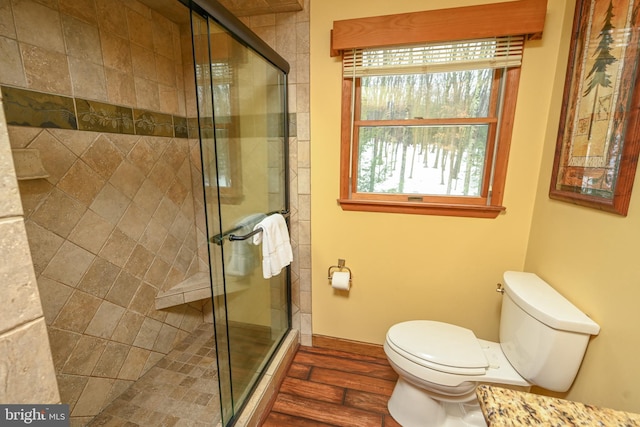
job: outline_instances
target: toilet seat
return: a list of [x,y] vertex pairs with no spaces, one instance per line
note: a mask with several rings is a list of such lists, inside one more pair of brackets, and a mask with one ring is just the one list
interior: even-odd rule
[[390,348],[412,362],[424,367],[446,373],[460,375],[484,375],[489,365],[488,361],[477,338],[471,330],[458,326],[440,322],[423,320],[416,320],[399,323],[393,326],[388,331],[386,340]]
[[399,323],[389,329],[384,346],[385,352],[394,369],[399,369],[418,383],[424,383],[423,387],[437,388],[441,391],[450,389],[455,395],[460,388],[469,387],[478,382],[493,383],[526,387],[531,386],[511,365],[502,351],[499,343],[478,339],[472,331],[455,325],[432,321],[419,320]]

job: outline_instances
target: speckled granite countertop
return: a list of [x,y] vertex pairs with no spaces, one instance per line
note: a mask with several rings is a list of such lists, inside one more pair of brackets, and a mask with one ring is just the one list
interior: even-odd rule
[[480,385],[476,391],[482,411],[489,426],[494,427],[504,426],[509,427],[534,425],[543,426],[640,426],[640,414],[636,414],[608,409],[571,401],[486,385]]

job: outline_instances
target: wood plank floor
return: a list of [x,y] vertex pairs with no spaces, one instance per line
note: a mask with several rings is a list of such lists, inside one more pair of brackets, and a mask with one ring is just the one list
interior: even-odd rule
[[301,346],[296,354],[269,413],[262,427],[308,427],[331,426],[358,427],[398,427],[399,425],[390,415],[387,408],[387,402],[394,388],[397,376],[385,359],[316,347],[307,347]]

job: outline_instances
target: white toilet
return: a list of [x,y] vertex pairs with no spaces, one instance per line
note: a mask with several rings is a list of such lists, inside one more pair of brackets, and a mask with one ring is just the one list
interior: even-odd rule
[[455,325],[425,320],[408,321],[392,326],[387,333],[384,349],[392,368],[398,373],[399,378],[388,404],[388,409],[395,420],[405,427],[466,426],[486,426],[475,395],[476,386],[480,383],[527,387],[534,385],[553,391],[566,391],[572,384],[583,358],[590,336],[599,334],[600,327],[540,278],[531,273],[509,271],[504,273],[503,296],[498,344],[476,338],[472,331]]

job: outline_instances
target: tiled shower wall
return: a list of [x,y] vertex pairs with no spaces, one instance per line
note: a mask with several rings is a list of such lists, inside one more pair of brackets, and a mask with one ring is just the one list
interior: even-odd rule
[[52,354],[62,401],[70,404],[72,417],[92,417],[142,375],[203,321],[201,304],[181,305],[161,310],[155,310],[154,299],[158,292],[168,289],[198,271],[204,264],[198,253],[197,247],[189,140],[183,139],[104,134],[78,131],[10,127],[10,140],[13,147],[37,148],[41,156],[50,176],[46,179],[20,181],[20,189],[33,261],[50,338]]
[[[195,139],[10,126],[9,135],[12,149],[37,149],[49,175],[46,179],[20,180],[20,191],[33,262],[49,334],[61,401],[70,404],[74,424],[83,424],[132,383],[203,321],[200,302],[155,311],[154,296],[196,272],[208,268],[199,164],[199,148]],[[92,0],[14,0],[0,2],[0,76],[1,85],[81,99],[178,116],[195,115],[195,106],[185,106],[186,92],[193,101],[193,88],[184,88],[183,72],[192,73],[189,35],[181,37],[178,25],[136,1]],[[76,121],[82,130],[82,115]]]

